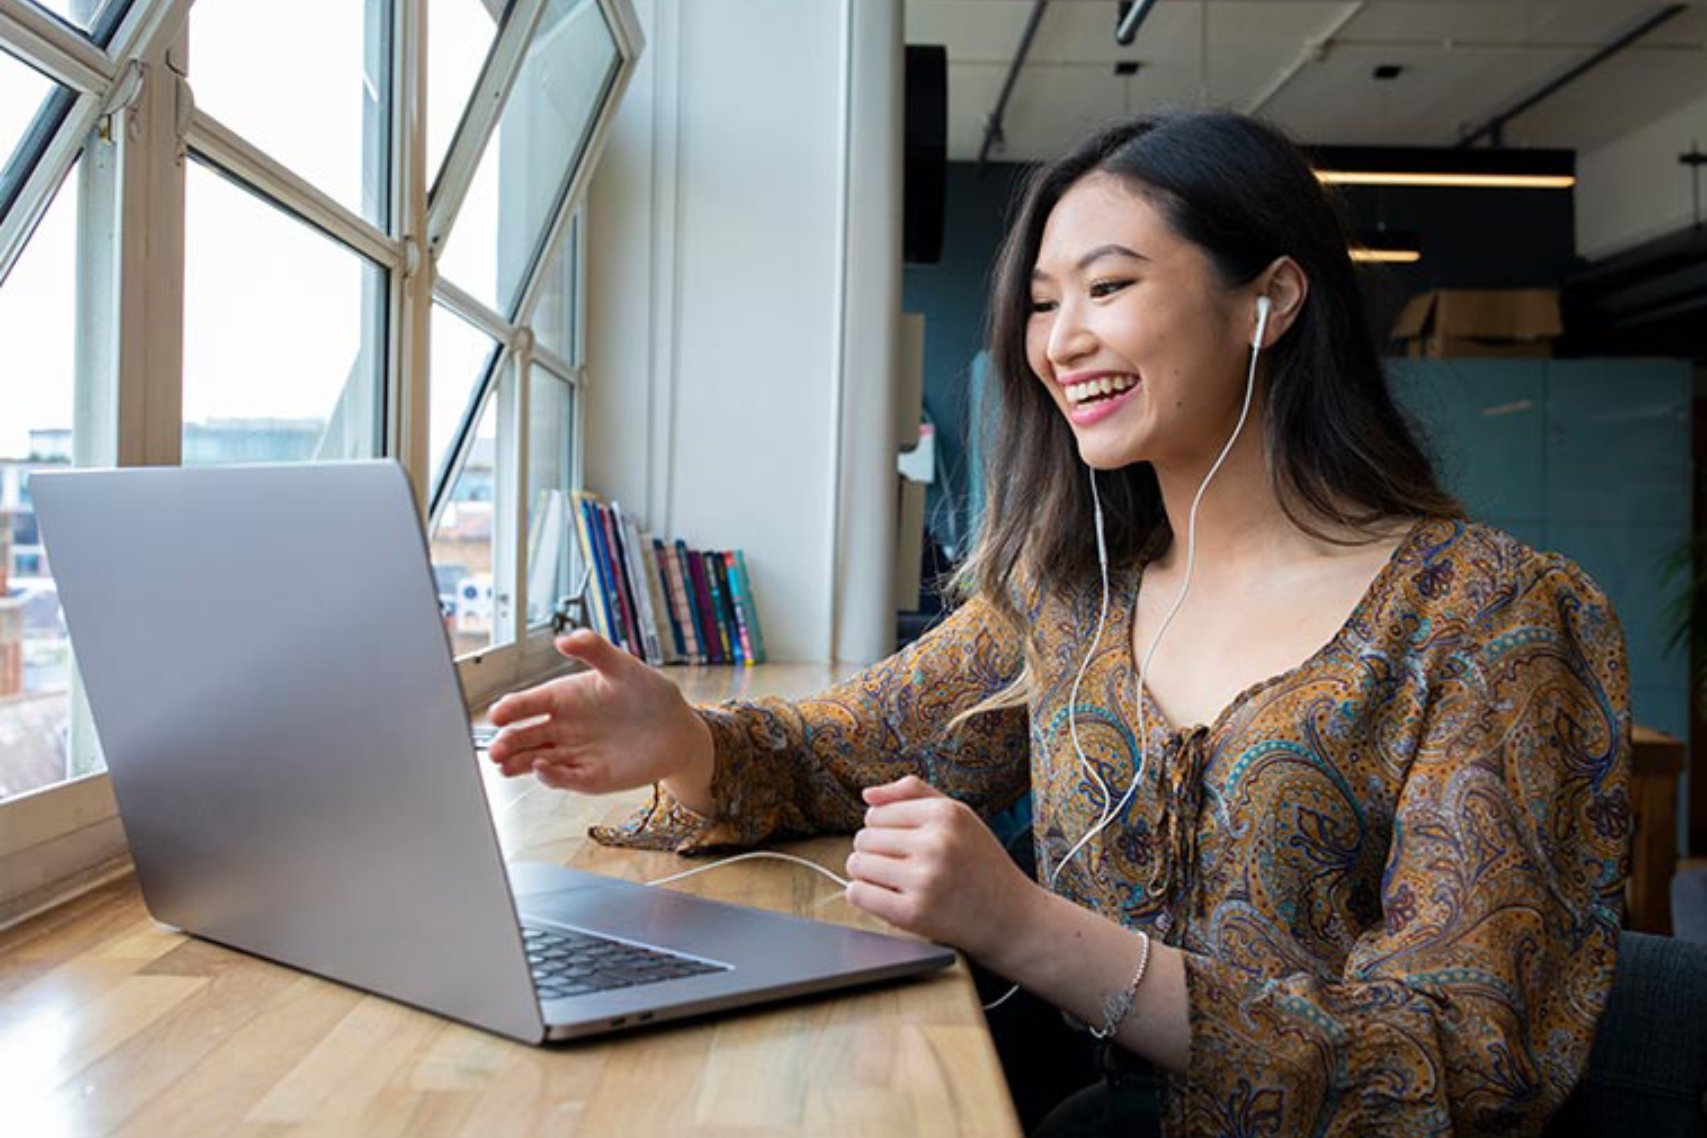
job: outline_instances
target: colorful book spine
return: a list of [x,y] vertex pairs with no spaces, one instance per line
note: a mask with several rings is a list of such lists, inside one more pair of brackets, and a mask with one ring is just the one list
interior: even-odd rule
[[609,628],[608,639],[617,646],[627,648],[629,644],[623,612],[606,535],[601,508],[597,500],[589,496],[581,503],[588,530],[593,557],[594,570]]
[[747,617],[747,606],[743,597],[743,588],[737,573],[734,552],[725,552],[722,556],[723,560],[722,571],[727,582],[729,605],[739,640],[743,662],[749,666],[757,662]]
[[687,555],[689,568],[694,591],[696,605],[707,648],[708,661],[714,665],[729,662],[715,616],[703,557],[699,552],[690,550]]
[[732,554],[728,552],[719,552],[717,570],[720,582],[724,590],[726,611],[731,620],[734,640],[743,665],[751,666],[754,662],[750,638],[747,630],[734,579]]
[[642,568],[661,652],[663,664],[680,663],[685,657],[666,597],[656,550],[660,543],[647,531],[638,531],[636,552]]
[[610,576],[611,586],[624,638],[624,646],[635,656],[645,659],[644,646],[639,634],[639,629],[627,591],[620,544],[609,508],[598,503],[595,509],[603,542],[606,562]]
[[684,603],[698,647],[698,663],[710,663],[710,649],[702,619],[697,596],[690,567],[690,553],[684,541],[677,539],[674,544],[674,552],[677,564],[677,571],[682,583]]
[[597,632],[606,639],[613,639],[613,628],[607,608],[603,582],[595,555],[587,513],[587,495],[578,491],[572,494],[575,532],[583,563],[587,570],[585,598],[588,616]]
[[722,570],[723,563],[720,553],[708,551],[704,555],[705,574],[712,601],[713,610],[726,660],[732,663],[741,663],[738,638],[727,605],[727,587]]
[[650,664],[658,666],[664,662],[655,615],[652,608],[650,594],[644,573],[644,562],[641,556],[638,535],[631,519],[624,514],[619,503],[611,504],[612,522],[622,554],[624,579],[643,659]]
[[766,657],[758,615],[757,607],[743,550],[736,549],[732,554],[731,573],[737,584],[739,599],[744,608],[748,633],[751,641],[752,655],[755,662],[763,663]]
[[654,538],[653,551],[656,564],[662,583],[672,636],[682,659],[697,663],[698,652],[691,626],[686,620],[686,614],[674,551],[661,540]]

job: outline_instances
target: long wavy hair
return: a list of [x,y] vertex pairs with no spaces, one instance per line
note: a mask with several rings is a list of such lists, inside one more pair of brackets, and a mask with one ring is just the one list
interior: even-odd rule
[[[975,545],[953,581],[960,595],[982,594],[1012,630],[1022,629],[1020,587],[1079,587],[1098,578],[1091,498],[1073,432],[1027,361],[1025,332],[1031,309],[1031,280],[1045,224],[1060,198],[1093,172],[1111,175],[1156,207],[1172,232],[1203,249],[1221,284],[1232,290],[1248,284],[1282,255],[1292,257],[1311,284],[1296,321],[1266,354],[1262,429],[1269,475],[1283,510],[1303,531],[1348,544],[1399,517],[1459,517],[1463,507],[1440,486],[1429,459],[1393,400],[1365,315],[1342,214],[1299,150],[1277,130],[1252,118],[1225,112],[1181,112],[1140,117],[1110,125],[1029,178],[995,269],[988,319],[995,413],[984,425],[986,509]],[[1129,566],[1171,536],[1151,464],[1141,462],[1098,474],[1111,565]],[[1025,701],[1032,670],[1028,664],[1016,684],[967,714]]]

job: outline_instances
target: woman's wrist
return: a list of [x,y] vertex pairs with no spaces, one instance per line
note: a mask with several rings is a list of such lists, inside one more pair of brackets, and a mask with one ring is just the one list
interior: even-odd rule
[[1022,878],[1025,887],[1016,893],[1014,915],[999,928],[992,929],[982,951],[968,947],[968,951],[985,967],[1003,976],[1027,986],[1044,975],[1059,956],[1061,905],[1076,911],[1076,906],[1029,879]]
[[687,717],[691,725],[684,734],[692,741],[684,747],[686,756],[680,769],[675,773],[661,780],[665,790],[678,802],[688,809],[709,819],[715,814],[715,804],[711,794],[711,786],[716,768],[715,742],[709,726],[699,714],[689,708]]

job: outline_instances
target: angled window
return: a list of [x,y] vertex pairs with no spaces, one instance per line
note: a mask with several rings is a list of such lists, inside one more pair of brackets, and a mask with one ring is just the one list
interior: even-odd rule
[[372,299],[384,295],[384,276],[380,267],[264,198],[194,160],[187,169],[183,369],[183,462],[187,465],[239,462],[330,460],[369,457],[379,453],[382,438],[379,394],[382,389],[383,327]]
[[575,388],[570,380],[536,363],[531,371],[528,423],[528,471],[527,626],[534,629],[548,625],[561,602],[578,591],[582,572],[569,493],[574,488]]
[[46,148],[54,132],[63,122],[74,100],[74,93],[10,54],[0,49],[0,154],[4,155],[0,169],[0,219],[10,211],[25,181]]
[[197,109],[351,211],[379,227],[386,225],[388,196],[388,101],[390,57],[390,0],[197,0],[191,11],[191,76]]
[[472,103],[475,90],[507,4],[502,0],[428,0],[427,173],[430,181],[437,182],[453,136]]
[[472,183],[450,229],[439,260],[440,274],[500,313],[512,314],[544,248],[593,129],[597,115],[613,87],[620,58],[612,31],[597,0],[546,0],[494,132],[484,147]]
[[125,848],[31,505],[31,474],[52,464],[122,465],[395,457],[419,489],[448,632],[470,700],[482,700],[555,664],[547,624],[576,574],[564,507],[579,478],[582,264],[569,222],[642,43],[629,0],[0,0],[0,865],[25,867],[22,878],[0,874],[0,921],[114,866]]
[[104,46],[108,44],[119,23],[131,6],[130,0],[26,0],[84,34],[97,44]]
[[581,216],[576,216],[558,254],[542,273],[539,301],[534,313],[533,327],[538,345],[575,369],[584,363],[579,339],[583,241]]
[[0,801],[63,780],[72,772],[70,741],[72,663],[69,642],[36,521],[28,483],[35,472],[72,463],[76,394],[77,257],[76,252],[76,170],[63,184],[0,292],[0,342],[6,353],[0,377],[0,521]]
[[[494,369],[499,346],[492,338],[443,307],[435,305],[432,328],[433,360],[432,450],[436,469],[455,473],[450,492],[433,516],[430,545],[441,610],[456,654],[463,655],[490,647],[496,626],[494,596],[504,590],[501,583],[495,585],[496,489],[497,423],[494,396],[484,396],[486,376]],[[460,431],[465,423],[473,423],[473,430]]]

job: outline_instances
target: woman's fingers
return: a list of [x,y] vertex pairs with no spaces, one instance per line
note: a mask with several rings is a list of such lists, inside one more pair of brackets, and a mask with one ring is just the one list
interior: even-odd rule
[[579,661],[594,671],[614,678],[621,676],[640,661],[625,650],[617,647],[608,640],[588,629],[580,629],[556,639],[554,645],[560,654]]
[[871,807],[901,801],[943,797],[942,793],[914,774],[888,783],[864,788],[862,795],[865,802]]
[[488,713],[488,720],[495,726],[501,727],[550,714],[554,706],[556,696],[550,685],[541,685],[533,688],[507,694],[492,705]]
[[551,746],[560,741],[561,729],[552,721],[544,721],[520,727],[506,727],[493,739],[488,748],[488,755],[493,761],[502,763],[528,752]]
[[907,799],[870,807],[865,813],[864,823],[867,828],[886,828],[915,829],[945,821],[958,805],[954,800],[938,795],[928,797]]
[[845,865],[848,875],[853,880],[866,882],[899,892],[906,887],[912,868],[911,859],[857,851],[848,856]]
[[909,856],[915,853],[919,844],[917,831],[913,829],[873,828],[868,826],[855,833],[852,846],[855,851],[895,857]]

